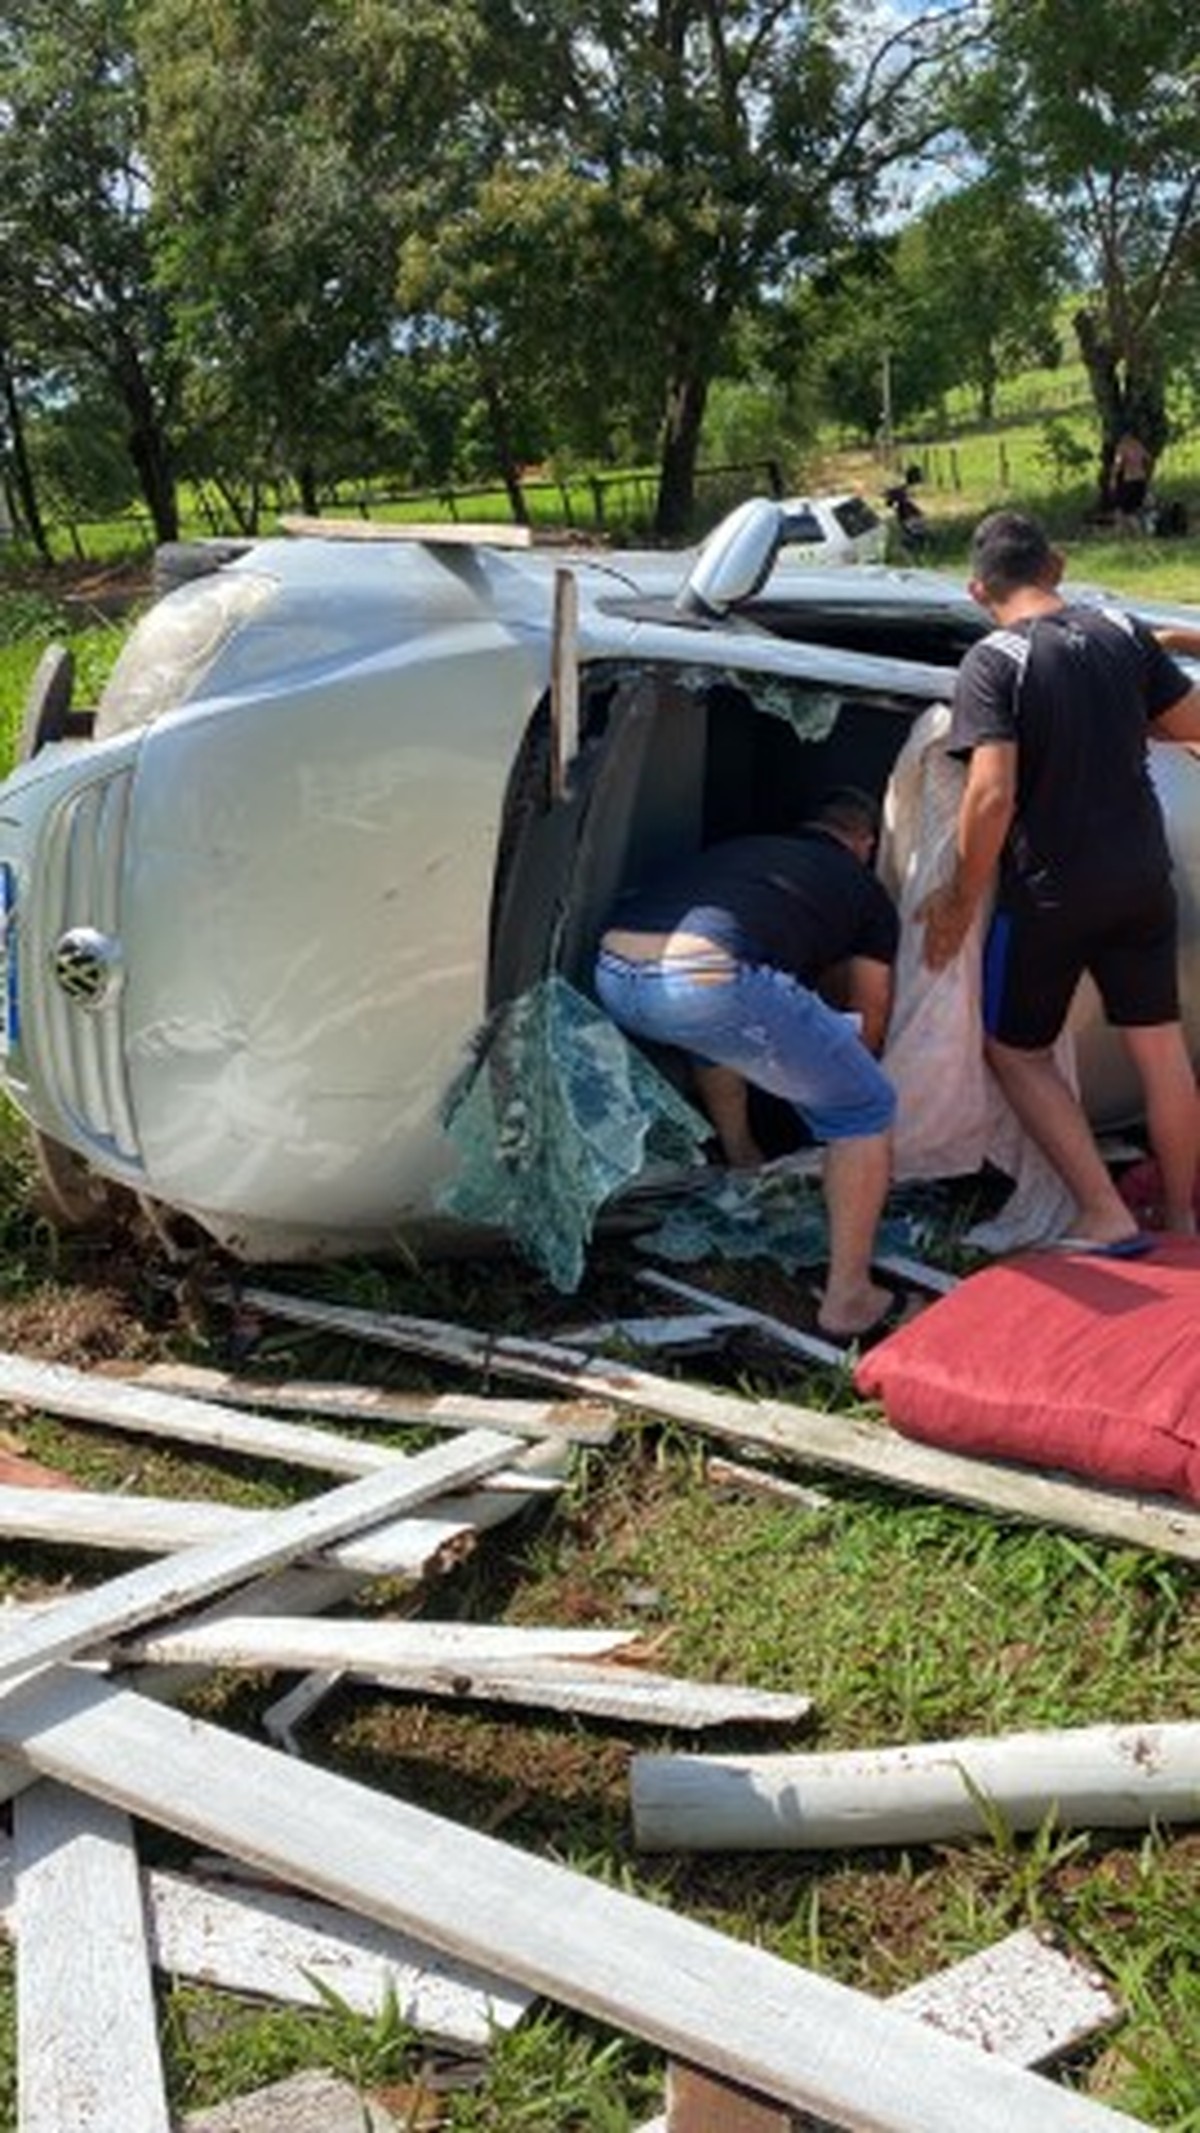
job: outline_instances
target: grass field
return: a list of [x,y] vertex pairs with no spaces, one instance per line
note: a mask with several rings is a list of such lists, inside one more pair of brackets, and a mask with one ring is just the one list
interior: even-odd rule
[[[438,1619],[636,1623],[663,1640],[664,1663],[682,1674],[803,1690],[816,1700],[817,1730],[786,1745],[834,1748],[1083,1725],[1200,1720],[1200,1578],[1179,1562],[821,1474],[824,1510],[714,1491],[696,1438],[632,1421],[610,1452],[585,1455],[564,1498],[440,1583],[423,1604]],[[688,1743],[597,1723],[481,1713],[343,1686],[303,1730],[308,1758],[681,1910],[863,1990],[885,1995],[1027,1923],[1058,1933],[1105,1971],[1127,2011],[1117,2033],[1078,2055],[1063,2080],[1167,2133],[1200,2133],[1200,1827],[1066,1834],[1050,1817],[1033,1836],[1015,1836],[996,1815],[980,1839],[887,1850],[647,1859],[634,1846],[628,1808],[628,1760],[635,1749]],[[24,1138],[10,1115],[0,1144],[0,1344],[91,1362],[123,1351],[226,1363],[230,1329],[224,1312],[144,1245],[60,1238],[37,1214]],[[173,2110],[212,2104],[305,2065],[328,2065],[366,2086],[412,2079],[419,2054],[386,2009],[372,2024],[332,2007],[307,2016],[168,1981],[160,2000]],[[452,2133],[629,2133],[662,2106],[660,2056],[595,2025],[551,2010],[498,2045],[485,2083],[440,2094],[435,2122]],[[1029,489],[1000,490],[996,437],[956,439],[957,482],[945,461],[932,463],[925,494],[941,566],[959,567],[975,516],[1010,493],[1042,510],[1069,543],[1078,574],[1143,598],[1200,598],[1200,540],[1122,542],[1086,531],[1087,487],[1055,483],[1037,458],[1040,424],[1007,429],[1008,477]],[[299,1278],[314,1292],[502,1332],[554,1331],[566,1321],[646,1307],[627,1248],[596,1249],[581,1293],[567,1305],[516,1264],[357,1266]],[[160,1452],[45,1417],[23,1417],[19,1434],[30,1451],[88,1485],[262,1503],[286,1500],[295,1477],[178,1451]],[[0,588],[0,730],[11,753],[30,676],[45,642],[67,635],[80,664],[79,700],[93,700],[125,631],[64,606],[60,591]],[[249,1366],[284,1375],[348,1377],[443,1390],[458,1380],[313,1334],[263,1336]],[[845,1371],[772,1364],[758,1351],[692,1373],[840,1413],[856,1405]],[[28,1598],[111,1568],[25,1545],[4,1550],[0,1596]],[[799,1309],[798,1281],[759,1261],[694,1273],[779,1316]],[[235,1728],[255,1730],[279,1683],[218,1678],[194,1707]],[[17,2128],[13,1959],[0,1956],[0,2129]],[[850,454],[832,463],[838,481],[864,478],[864,461]],[[378,1589],[366,1606],[393,1607],[396,1593]],[[723,1744],[763,1748],[763,1739],[737,1734]],[[946,1264],[963,1266],[947,1231]]]

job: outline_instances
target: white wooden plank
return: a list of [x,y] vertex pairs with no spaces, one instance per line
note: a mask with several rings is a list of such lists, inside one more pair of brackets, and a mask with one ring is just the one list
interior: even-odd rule
[[740,1723],[798,1725],[811,1715],[809,1697],[734,1684],[693,1681],[641,1669],[641,1665],[599,1663],[605,1656],[637,1643],[637,1633],[522,1630],[484,1625],[228,1617],[218,1623],[150,1632],[123,1643],[110,1655],[119,1660],[264,1669],[314,1669],[429,1696],[516,1704],[688,1729]]
[[564,1336],[573,1346],[590,1349],[622,1345],[636,1349],[701,1351],[727,1341],[739,1328],[729,1315],[710,1312],[692,1312],[658,1316],[616,1318],[573,1327]]
[[97,1588],[56,1601],[36,1621],[8,1630],[0,1644],[0,1680],[165,1614],[170,1614],[278,1565],[431,1498],[456,1480],[466,1481],[498,1467],[512,1455],[512,1439],[480,1431],[447,1446],[438,1447],[331,1490],[313,1501],[259,1515],[239,1533],[143,1566]]
[[641,1283],[718,1313],[731,1323],[758,1332],[777,1346],[802,1355],[808,1360],[840,1365],[846,1361],[847,1345],[789,1325],[774,1317],[702,1288],[652,1270],[644,1270],[637,1276]]
[[587,1660],[611,1656],[639,1645],[640,1631],[624,1629],[570,1628],[424,1620],[286,1619],[231,1615],[216,1623],[185,1625],[135,1634],[114,1649],[126,1660],[289,1669],[331,1667],[380,1679],[409,1670],[469,1674],[474,1670],[503,1669],[550,1660]]
[[896,1253],[886,1253],[873,1260],[874,1267],[882,1272],[892,1274],[902,1281],[936,1294],[948,1294],[959,1285],[959,1278],[915,1258]]
[[406,2109],[405,2121],[367,2094],[357,2084],[316,2068],[273,2082],[226,2103],[186,2113],[180,2124],[180,2133],[412,2133],[413,2117]]
[[[1029,1929],[1020,1929],[1000,1941],[890,1997],[888,2004],[990,2053],[1028,2067],[1044,2066],[1067,2054],[1120,2019],[1121,2007],[1101,1977],[1076,1955]],[[638,2133],[667,2133],[668,2119],[663,2114],[638,2129]]]
[[273,1890],[198,1885],[181,1876],[155,1871],[149,1878],[149,1912],[155,1964],[167,1974],[205,1980],[227,1989],[305,2005],[322,2003],[318,1983],[328,1986],[347,2004],[364,2015],[377,2014],[392,1993],[401,2017],[426,2036],[478,2049],[490,2046],[494,2032],[511,2029],[532,2004],[533,1995],[499,1976],[452,1962],[414,1939],[312,1899]]
[[519,1437],[599,1445],[611,1441],[616,1423],[611,1406],[589,1399],[549,1401],[450,1394],[424,1394],[323,1380],[249,1378],[209,1367],[175,1362],[104,1365],[93,1375],[110,1376],[149,1388],[236,1407],[305,1413],[367,1424],[462,1430],[486,1427]]
[[[436,1498],[425,1513],[389,1521],[362,1538],[339,1543],[302,1565],[291,1565],[216,1601],[196,1619],[223,1619],[228,1612],[292,1615],[316,1613],[343,1603],[366,1577],[379,1573],[419,1580],[448,1572],[464,1560],[481,1534],[519,1513],[533,1499],[480,1492]],[[173,1699],[187,1692],[203,1669],[175,1666],[145,1668],[138,1679],[141,1692]],[[569,1448],[550,1442],[532,1449],[526,1457],[547,1472],[563,1464]],[[28,1781],[17,1765],[0,1761],[0,1801],[12,1799]],[[21,1495],[45,1494],[22,1490]]]
[[[85,1491],[61,1492],[0,1485],[0,1533],[11,1539],[31,1539],[72,1548],[89,1547],[155,1555],[201,1545],[245,1531],[262,1512],[242,1506],[192,1500]],[[530,1486],[524,1494],[483,1490],[438,1498],[423,1515],[392,1519],[363,1534],[320,1548],[319,1559],[366,1576],[386,1575],[419,1577],[434,1566],[441,1551],[466,1550],[474,1536],[531,1505],[556,1480],[548,1473],[529,1477]]]
[[18,1922],[17,2009],[19,2133],[170,2133],[136,1854],[128,1817],[118,1809],[42,1782],[24,1791],[14,1807],[15,1913]]
[[1051,1814],[1063,1828],[1135,1828],[1200,1819],[1200,1722],[1134,1725],[1099,1726],[909,1744],[899,1747],[789,1755],[640,1755],[632,1760],[630,1776],[635,1840],[649,1850],[841,1849],[848,1846],[931,1843],[986,1833],[989,1810],[1014,1832],[1038,1829]]
[[278,520],[283,531],[293,535],[368,542],[412,542],[433,546],[486,546],[526,550],[534,544],[531,529],[511,522],[471,521],[428,522],[367,520],[288,514]]
[[1133,2120],[953,2040],[865,1996],[665,1910],[335,1775],[281,1758],[275,1752],[118,1689],[82,1669],[58,1667],[20,1684],[0,1702],[0,1752],[265,1869],[520,1983],[647,2039],[673,2056],[845,2125],[885,2133],[1009,2133],[1014,2125],[1036,2125],[1039,2133],[1132,2133]]
[[817,1513],[832,1509],[833,1500],[825,1493],[788,1480],[769,1469],[709,1456],[705,1463],[705,1478],[718,1491],[764,1496],[794,1504],[798,1508]]
[[397,1448],[254,1414],[241,1414],[222,1404],[169,1394],[116,1378],[0,1351],[0,1400],[81,1421],[177,1442],[207,1445],[218,1450],[349,1477],[381,1471],[412,1456]]
[[969,1458],[919,1444],[880,1424],[846,1412],[825,1413],[775,1400],[758,1401],[660,1377],[634,1367],[599,1361],[556,1344],[513,1337],[491,1339],[442,1322],[329,1305],[254,1286],[243,1292],[246,1300],[289,1321],[316,1325],[462,1366],[593,1392],[619,1405],[676,1422],[734,1443],[769,1448],[785,1456],[935,1498],[966,1503],[994,1514],[1044,1522],[1191,1561],[1200,1561],[1200,1512],[1168,1499],[1141,1497],[987,1460]]
[[[308,1897],[234,1877],[215,1881],[202,1875],[141,1868],[140,1887],[148,1950],[155,1967],[167,1975],[210,1983],[227,1990],[300,2005],[323,2005],[316,1980],[332,1988],[347,2005],[367,2016],[378,2013],[391,1993],[403,2018],[428,2037],[478,2049],[488,2047],[494,2030],[512,2029],[531,2005],[532,1994],[498,1976],[451,1961],[417,1940]],[[11,1851],[0,1842],[0,1923],[15,1940],[19,1934]],[[127,1831],[127,1817],[72,1793],[98,1825],[103,1816]],[[39,1780],[22,1795],[14,1814],[18,1822],[41,1794],[64,1790]]]
[[890,1997],[889,2004],[995,2055],[1032,2068],[1048,2065],[1120,2019],[1121,2007],[1102,1977],[1078,1956],[1027,1927]]

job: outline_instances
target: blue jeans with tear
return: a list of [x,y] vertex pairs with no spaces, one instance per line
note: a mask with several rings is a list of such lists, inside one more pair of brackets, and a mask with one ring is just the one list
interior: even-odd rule
[[594,973],[595,995],[606,1012],[629,1036],[680,1048],[701,1062],[732,1068],[750,1083],[790,1102],[814,1137],[822,1143],[878,1135],[889,1129],[896,1109],[896,1091],[858,1035],[857,1018],[838,1012],[787,972],[740,961],[726,953],[636,961],[601,948]]

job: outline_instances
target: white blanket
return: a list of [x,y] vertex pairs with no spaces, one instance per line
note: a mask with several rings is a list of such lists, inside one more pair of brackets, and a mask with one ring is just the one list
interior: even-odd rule
[[[1075,1207],[1066,1188],[1019,1123],[984,1060],[981,1006],[981,947],[988,913],[978,913],[959,955],[941,972],[930,971],[923,962],[924,927],[914,916],[924,897],[951,873],[965,766],[944,751],[950,709],[937,703],[918,717],[895,765],[885,797],[878,871],[897,902],[901,923],[894,1009],[882,1064],[898,1090],[894,1173],[898,1181],[971,1175],[988,1162],[1013,1179],[1013,1191],[996,1217],[972,1230],[965,1241],[983,1250],[1001,1252],[1046,1241],[1070,1229]],[[1076,1087],[1073,1039],[1064,1032],[1054,1053],[1061,1070]]]

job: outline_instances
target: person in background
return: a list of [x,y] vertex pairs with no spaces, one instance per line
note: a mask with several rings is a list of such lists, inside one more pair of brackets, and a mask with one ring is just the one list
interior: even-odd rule
[[[680,1048],[691,1057],[699,1092],[728,1162],[738,1167],[762,1161],[747,1124],[747,1083],[787,1099],[824,1149],[823,1186],[829,1229],[829,1267],[818,1305],[817,1324],[831,1339],[856,1340],[887,1324],[897,1299],[870,1278],[877,1229],[890,1179],[890,1138],[896,1094],[876,1060],[886,1032],[898,938],[896,908],[870,867],[878,830],[878,810],[869,795],[844,787],[827,795],[793,834],[739,837],[694,854],[619,902],[603,935],[595,973],[595,994],[610,1017],[632,1037]],[[817,987],[836,970],[844,1011],[823,999]]]
[[953,874],[922,905],[926,963],[938,970],[957,954],[979,902],[996,888],[984,952],[983,1004],[986,1056],[1016,1115],[1067,1185],[1077,1208],[1074,1232],[1063,1244],[1118,1254],[1147,1248],[1103,1161],[1078,1098],[1051,1055],[1081,974],[1092,973],[1110,1023],[1120,1031],[1143,1087],[1149,1136],[1164,1183],[1166,1228],[1191,1231],[1198,1143],[1195,1085],[1178,1011],[1176,908],[1164,822],[1149,774],[1147,738],[1200,741],[1200,692],[1149,631],[1118,609],[1065,602],[1059,590],[1064,561],[1035,520],[1005,509],[984,520],[973,537],[971,591],[998,626],[969,650],[957,678],[948,748],[968,760]]
[[1119,438],[1114,449],[1111,470],[1114,503],[1122,529],[1128,531],[1140,530],[1141,515],[1145,506],[1152,467],[1152,455],[1136,434],[1127,430]]

